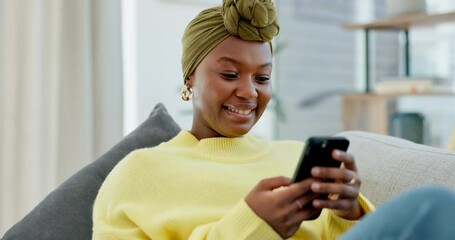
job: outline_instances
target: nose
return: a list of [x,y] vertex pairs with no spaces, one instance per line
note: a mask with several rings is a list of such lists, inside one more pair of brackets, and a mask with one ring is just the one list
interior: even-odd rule
[[250,99],[257,98],[258,94],[256,85],[254,81],[254,79],[248,78],[244,78],[239,81],[239,84],[236,90],[236,96],[241,97],[239,98]]

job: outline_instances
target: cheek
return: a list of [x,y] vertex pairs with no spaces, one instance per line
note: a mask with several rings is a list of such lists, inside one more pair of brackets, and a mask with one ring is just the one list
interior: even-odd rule
[[266,86],[265,86],[259,90],[260,92],[260,101],[263,103],[261,104],[266,104],[271,100],[272,94],[272,86],[270,85]]
[[218,90],[211,83],[207,82],[198,86],[196,90],[193,94],[194,98],[193,98],[197,103],[197,105],[206,110],[217,103],[219,98]]

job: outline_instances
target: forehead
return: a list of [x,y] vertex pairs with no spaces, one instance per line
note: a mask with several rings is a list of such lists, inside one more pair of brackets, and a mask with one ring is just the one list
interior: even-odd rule
[[256,64],[261,65],[272,62],[272,55],[270,43],[266,43],[257,41],[246,41],[234,36],[229,36],[212,50],[206,57],[209,61],[216,61],[220,59],[229,58],[234,59],[242,63]]

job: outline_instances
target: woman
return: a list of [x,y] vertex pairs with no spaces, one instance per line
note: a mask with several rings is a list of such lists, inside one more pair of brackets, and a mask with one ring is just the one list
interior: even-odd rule
[[[359,194],[360,180],[353,157],[345,152],[334,151],[333,157],[342,162],[343,168],[325,168],[319,167],[312,169],[313,178],[292,184],[288,177],[293,173],[303,148],[303,143],[292,141],[282,141],[272,142],[258,139],[247,135],[263,113],[271,97],[272,51],[271,40],[279,32],[274,5],[270,0],[227,0],[220,6],[202,11],[187,27],[184,34],[182,63],[184,83],[182,98],[187,101],[191,100],[193,105],[193,123],[190,131],[182,131],[173,139],[154,148],[135,151],[122,160],[110,174],[100,190],[94,206],[94,239],[279,239],[292,237],[296,239],[334,239],[349,228],[364,214],[372,209],[371,204]],[[322,214],[315,221],[305,221],[322,209]],[[322,194],[330,194],[337,197],[331,199],[317,198]],[[332,179],[334,183],[323,182],[319,179]]]

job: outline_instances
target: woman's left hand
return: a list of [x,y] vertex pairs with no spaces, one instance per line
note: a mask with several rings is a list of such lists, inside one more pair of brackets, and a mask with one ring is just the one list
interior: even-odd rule
[[342,162],[341,167],[339,168],[317,167],[313,167],[311,172],[313,177],[319,179],[328,179],[333,180],[333,182],[319,181],[312,183],[311,188],[313,192],[330,195],[327,199],[313,199],[313,206],[320,209],[325,208],[332,209],[334,213],[340,217],[350,220],[357,220],[364,214],[358,200],[359,192],[361,181],[357,172],[357,169],[354,158],[352,155],[340,150],[334,150],[332,153],[333,158]]

